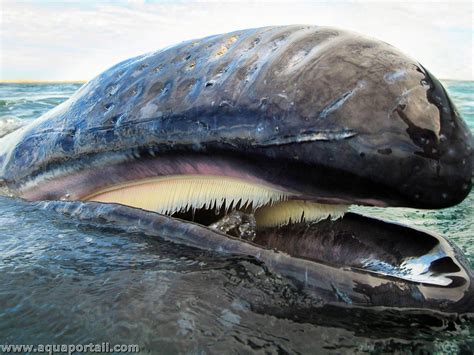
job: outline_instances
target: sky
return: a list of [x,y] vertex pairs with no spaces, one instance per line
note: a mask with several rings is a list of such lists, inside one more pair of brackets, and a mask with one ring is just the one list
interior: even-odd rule
[[417,60],[439,78],[448,79],[474,80],[473,69],[473,3],[469,1],[447,1],[443,2],[425,1],[262,1],[256,2],[238,1],[43,1],[0,0],[0,80],[89,80],[116,63],[131,57],[190,39],[241,29],[273,25],[296,24],[310,24],[338,27],[358,32],[390,43]]

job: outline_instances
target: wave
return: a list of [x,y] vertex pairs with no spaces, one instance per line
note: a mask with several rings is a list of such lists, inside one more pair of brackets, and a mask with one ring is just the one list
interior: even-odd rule
[[0,138],[24,126],[30,122],[30,120],[22,119],[15,116],[1,116],[0,119]]

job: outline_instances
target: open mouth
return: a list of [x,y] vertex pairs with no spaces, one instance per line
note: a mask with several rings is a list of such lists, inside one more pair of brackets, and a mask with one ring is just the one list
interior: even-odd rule
[[[178,168],[167,166],[166,158],[157,158],[149,161],[135,160],[131,163],[116,164],[73,174],[66,174],[65,180],[57,179],[52,186],[66,186],[72,183],[82,195],[68,196],[67,199],[105,203],[111,203],[158,213],[201,225],[232,238],[264,248],[278,251],[297,258],[374,275],[437,287],[449,288],[468,287],[466,283],[469,278],[456,258],[456,252],[446,240],[421,231],[349,212],[350,200],[305,195],[296,189],[266,181],[259,176],[250,174],[249,170],[225,167],[216,160],[214,165],[206,161],[193,160],[193,165],[186,159]],[[159,170],[151,168],[156,160]],[[49,191],[51,199],[60,199]],[[36,188],[28,193],[41,193]],[[120,169],[128,173],[119,174]]]
[[[102,160],[87,162],[87,168],[71,169],[63,167],[57,171],[52,170],[39,184],[36,179],[23,186],[23,197],[32,200],[75,200],[120,205],[157,213],[202,226],[210,233],[215,232],[241,242],[284,253],[294,258],[400,281],[440,288],[459,290],[461,296],[465,287],[469,287],[469,277],[457,257],[459,252],[443,238],[408,227],[348,212],[351,206],[360,204],[382,206],[390,204],[390,196],[381,194],[366,194],[381,188],[374,185],[372,190],[368,190],[370,184],[354,179],[352,186],[347,186],[348,180],[331,181],[334,177],[322,181],[321,187],[306,178],[304,166],[289,165],[283,160],[261,159],[257,161],[238,160],[222,155],[153,155],[135,154],[124,160],[107,157],[107,164]],[[290,174],[298,170],[300,175]]]

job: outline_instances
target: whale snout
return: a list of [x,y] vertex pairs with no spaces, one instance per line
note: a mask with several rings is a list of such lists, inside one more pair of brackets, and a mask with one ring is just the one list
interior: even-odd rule
[[[288,147],[288,156],[297,156],[299,162],[303,161],[306,165],[299,179],[320,189],[307,194],[334,200],[338,198],[356,204],[434,209],[450,207],[463,201],[471,190],[473,162],[472,135],[441,83],[422,66],[407,60],[394,64],[382,56],[371,57],[373,70],[365,73],[358,81],[365,83],[359,85],[349,77],[342,80],[333,76],[330,81],[342,83],[341,87],[331,87],[331,98],[322,104],[318,100],[314,106],[314,112],[321,112],[308,131],[318,131],[319,126],[326,124],[332,134],[310,142],[300,133],[301,144]],[[342,76],[352,68],[350,67],[332,74]],[[307,94],[319,97],[317,92]]]
[[[413,142],[419,149],[414,152],[416,162],[411,170],[411,174],[403,185],[405,194],[412,196],[415,204],[420,207],[427,208],[441,208],[453,206],[461,202],[469,193],[472,187],[472,134],[455,107],[441,83],[425,69],[425,76],[424,85],[430,85],[425,97],[428,103],[437,108],[436,112],[423,111],[419,113],[425,121],[432,121],[433,130],[423,129],[417,126],[417,117],[414,117],[408,125],[407,132]],[[401,109],[396,113],[409,123],[409,117],[403,117],[404,113]]]

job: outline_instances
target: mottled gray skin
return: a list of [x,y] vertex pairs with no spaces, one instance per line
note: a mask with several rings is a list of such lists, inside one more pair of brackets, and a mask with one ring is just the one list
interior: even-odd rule
[[[70,99],[31,124],[0,139],[0,191],[31,200],[78,200],[99,189],[117,183],[160,175],[212,173],[259,180],[292,192],[299,198],[327,203],[350,203],[435,208],[451,206],[463,200],[471,189],[472,154],[470,133],[440,83],[423,67],[388,44],[336,29],[310,26],[286,26],[245,30],[186,42],[171,48],[130,59],[114,66],[85,85]],[[355,222],[345,220],[329,231],[304,225],[267,231],[257,235],[258,245],[221,234],[202,226],[149,212],[124,207],[91,203],[88,210],[80,209],[90,217],[105,213],[111,223],[133,223],[137,220],[148,221],[158,235],[198,247],[254,256],[275,270],[307,287],[327,301],[361,305],[425,308],[465,312],[472,311],[474,290],[472,274],[461,254],[442,238],[425,235],[420,242],[415,242],[417,232],[405,227],[390,227],[388,223],[382,226],[376,242],[364,231],[377,222],[356,217]],[[397,242],[392,254],[417,249],[422,256],[429,251],[424,240],[431,240],[442,246],[447,258],[429,264],[434,270],[451,275],[453,282],[449,287],[431,286],[373,274],[357,268],[367,250],[383,250],[379,258],[394,261],[383,253],[391,248],[394,237]],[[346,229],[360,239],[361,243],[337,244]],[[66,205],[52,208],[76,213],[77,204]],[[284,249],[284,254],[271,250],[272,245]],[[282,243],[281,233],[286,233],[287,243]]]
[[[34,193],[21,186],[35,176],[39,181],[28,187],[44,186],[40,175],[57,167],[85,171],[101,156],[100,167],[106,166],[107,152],[143,153],[149,151],[162,156],[168,153],[218,155],[237,162],[245,154],[253,164],[254,173],[265,180],[298,191],[304,196],[324,202],[352,202],[381,205],[396,205],[426,208],[440,208],[459,203],[471,189],[472,154],[470,133],[441,86],[422,66],[385,43],[336,29],[311,26],[285,26],[245,30],[186,42],[171,48],[133,58],[116,65],[85,85],[72,98],[9,139],[0,141],[0,178],[13,194],[31,199],[77,197],[77,180],[62,182]],[[104,175],[102,185],[110,183]]]

